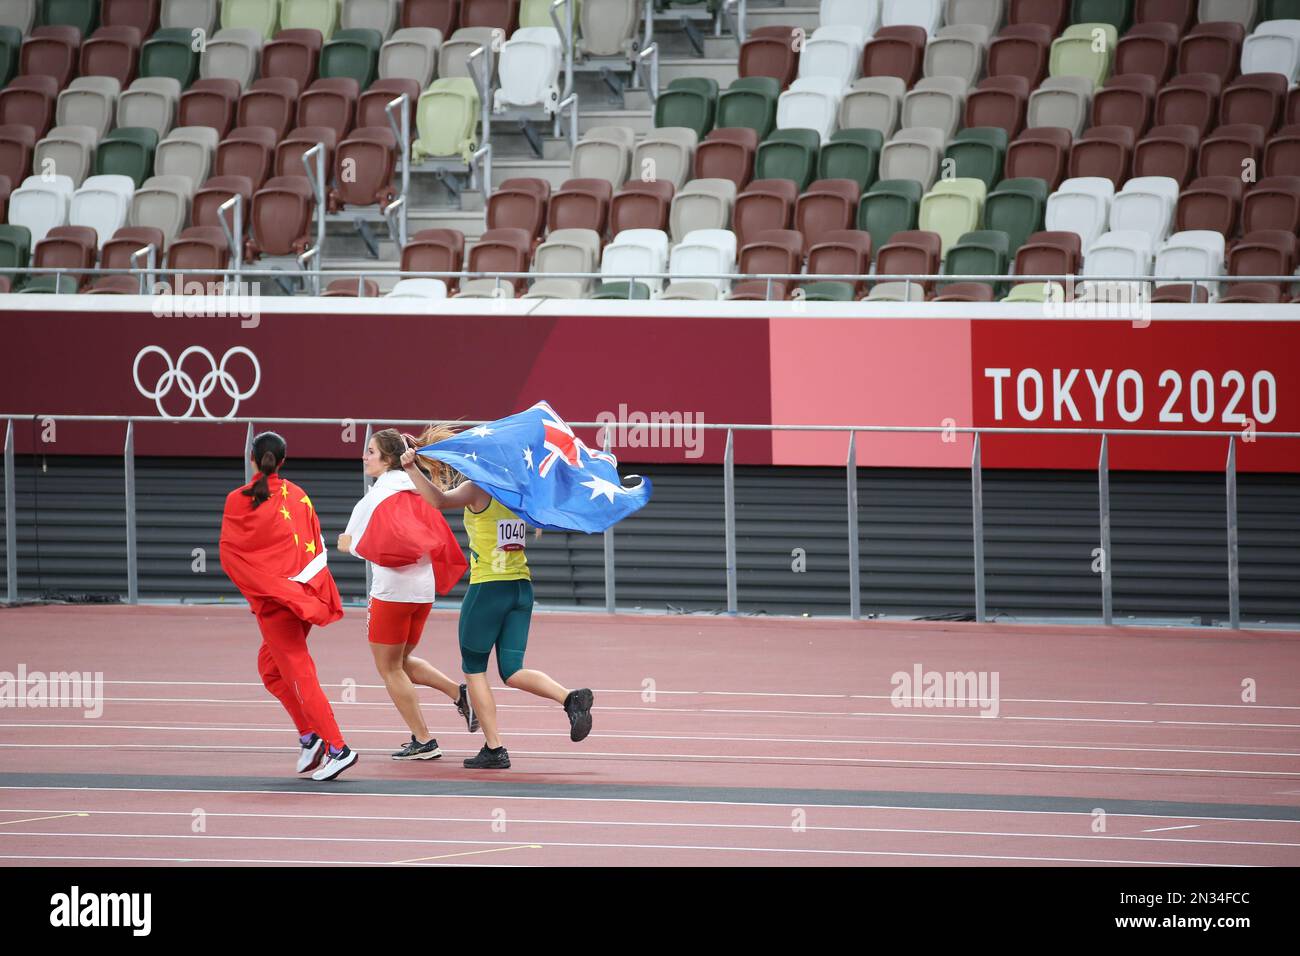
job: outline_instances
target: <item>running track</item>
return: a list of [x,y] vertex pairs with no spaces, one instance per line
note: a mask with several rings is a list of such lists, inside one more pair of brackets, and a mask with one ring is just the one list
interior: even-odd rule
[[[512,770],[467,772],[459,761],[479,748],[447,701],[426,690],[426,717],[447,756],[435,762],[397,763],[386,756],[408,735],[373,672],[359,609],[310,639],[323,682],[360,763],[332,785],[295,778],[296,739],[280,706],[256,680],[256,627],[246,609],[231,607],[20,607],[0,611],[0,671],[103,671],[103,716],[87,720],[79,709],[0,708],[0,865],[340,864],[386,866],[497,865],[1300,865],[1300,637],[1283,633],[716,618],[540,613],[534,619],[528,662],[570,685],[596,690],[595,730],[583,744],[571,744],[560,708],[507,688],[497,693]],[[890,703],[891,676],[925,670],[998,672],[999,715],[981,718],[977,707],[899,708]],[[430,617],[420,655],[456,676],[455,612],[440,609]],[[1257,702],[1242,703],[1242,680],[1257,683]]]

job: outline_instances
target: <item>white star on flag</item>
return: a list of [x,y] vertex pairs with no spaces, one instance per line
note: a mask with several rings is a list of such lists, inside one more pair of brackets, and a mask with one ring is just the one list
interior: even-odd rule
[[599,495],[604,495],[611,504],[615,494],[627,494],[626,490],[620,486],[597,476],[593,476],[591,480],[580,483],[584,487],[588,487],[593,489],[590,500],[594,500]]
[[531,471],[534,467],[532,451],[531,447],[525,447],[523,450],[523,456],[527,468]]
[[479,426],[469,430],[469,433],[474,435],[477,437],[486,437],[493,434],[493,430],[485,426]]

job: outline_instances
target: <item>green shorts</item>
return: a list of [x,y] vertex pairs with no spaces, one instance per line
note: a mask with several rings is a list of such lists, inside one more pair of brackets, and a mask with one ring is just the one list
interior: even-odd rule
[[523,666],[534,599],[533,589],[530,579],[507,581],[488,581],[470,585],[462,602],[459,621],[459,640],[462,657],[462,669],[466,675],[486,673],[490,653],[496,648],[498,672],[505,682]]

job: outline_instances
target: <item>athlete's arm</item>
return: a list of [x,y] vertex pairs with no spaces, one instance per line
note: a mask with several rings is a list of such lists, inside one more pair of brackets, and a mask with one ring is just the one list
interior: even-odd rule
[[445,510],[467,507],[475,511],[482,511],[491,502],[491,496],[472,482],[466,481],[449,491],[444,491],[436,486],[415,463],[416,449],[408,447],[401,457],[401,463],[406,473],[413,481],[421,497],[438,510]]

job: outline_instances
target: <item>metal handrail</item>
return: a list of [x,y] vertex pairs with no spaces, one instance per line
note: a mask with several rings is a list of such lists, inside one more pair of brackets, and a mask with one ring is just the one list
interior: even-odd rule
[[[231,249],[236,288],[241,282],[243,222],[242,210],[243,198],[241,194],[235,193],[218,208],[218,222],[224,233]],[[225,215],[228,209],[231,214],[231,222],[227,222]]]
[[[657,43],[651,43],[637,53],[635,64],[638,77],[641,84],[649,94],[652,104],[657,103],[660,83],[659,72],[659,47]],[[649,81],[644,77],[645,62],[649,58],[650,62],[649,70],[650,74]]]
[[471,156],[471,177],[475,175],[474,170],[479,170],[477,182],[486,202],[491,196],[493,187],[492,180],[492,162],[493,148],[491,143],[485,143]]
[[139,272],[139,294],[148,294],[153,285],[154,279],[154,271],[156,264],[156,250],[154,245],[151,243],[131,253],[130,260],[133,271],[140,256],[144,256],[146,261],[144,270]]
[[[986,620],[981,438],[985,435],[1064,435],[1101,437],[1098,465],[1099,499],[1099,537],[1103,561],[1100,585],[1103,625],[1113,625],[1113,561],[1110,549],[1109,440],[1111,436],[1227,438],[1229,443],[1225,466],[1228,598],[1229,628],[1240,628],[1239,539],[1238,535],[1236,443],[1244,437],[1241,431],[1172,429],[932,426],[725,424],[646,422],[637,428],[726,430],[723,470],[724,562],[728,613],[738,613],[734,439],[738,431],[848,433],[846,523],[849,536],[849,617],[855,620],[861,618],[857,483],[857,433],[961,434],[974,436],[971,460],[973,585],[976,622]],[[47,415],[22,413],[6,416],[4,460],[5,465],[7,600],[15,604],[18,598],[16,530],[14,420],[127,423],[124,459],[129,604],[138,603],[138,571],[135,540],[135,506],[134,431],[136,423],[248,424],[242,436],[244,459],[255,422],[335,426],[349,418],[277,418],[273,416],[204,419],[111,415]],[[615,613],[615,554],[611,529],[604,533],[606,612]],[[571,422],[571,427],[603,429],[603,445],[610,447],[611,422]],[[1300,439],[1300,432],[1253,432],[1252,438]],[[425,419],[385,421],[386,425],[419,427],[428,423]],[[466,427],[488,423],[479,420],[457,422]],[[367,436],[371,433],[372,421],[366,421]]]
[[[322,252],[325,238],[326,218],[326,197],[324,160],[325,152],[324,143],[317,143],[302,154],[301,159],[316,196],[315,224],[316,240],[315,246],[307,250],[297,258],[300,269],[305,271],[305,266],[308,261],[319,260]],[[313,276],[313,287],[315,294],[319,295],[321,286],[319,276]]]
[[[574,59],[575,51],[574,6],[571,0],[553,0],[548,11],[550,18],[554,24],[564,47],[565,65],[565,88],[558,99],[564,100],[573,92],[574,84]],[[565,24],[561,23],[556,12],[560,6],[567,6],[567,15]]]
[[560,123],[567,109],[569,124],[569,139],[571,151],[575,150],[578,142],[579,106],[579,96],[577,92],[572,92],[558,104],[554,120],[553,134],[557,139],[560,134]]
[[491,136],[492,104],[492,76],[494,71],[495,53],[492,45],[497,41],[495,32],[492,42],[476,48],[468,56],[466,62],[469,69],[471,79],[478,90],[480,97],[481,146],[489,144]]
[[[408,231],[407,227],[408,197],[410,190],[410,160],[411,148],[410,125],[410,100],[407,94],[403,93],[385,105],[385,114],[391,128],[397,138],[402,159],[401,170],[401,189],[398,197],[383,208],[383,213],[391,228],[393,212],[398,214],[396,237],[400,247],[406,244]],[[395,115],[395,111],[400,111],[400,116]]]

